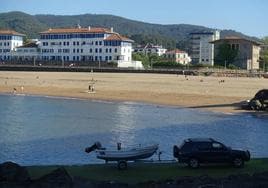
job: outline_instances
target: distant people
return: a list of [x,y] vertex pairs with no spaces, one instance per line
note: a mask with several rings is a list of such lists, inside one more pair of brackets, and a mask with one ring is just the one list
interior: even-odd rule
[[25,91],[24,90],[24,86],[21,86],[21,92]]
[[94,84],[89,84],[88,91],[90,92],[94,92]]
[[224,80],[220,80],[219,83],[224,83],[226,81]]
[[13,94],[16,94],[17,90],[16,88],[13,88]]

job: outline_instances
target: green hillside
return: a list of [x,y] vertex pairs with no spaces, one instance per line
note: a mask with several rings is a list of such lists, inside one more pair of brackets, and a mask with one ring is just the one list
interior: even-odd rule
[[[177,47],[183,49],[188,49],[188,41],[189,33],[194,32],[207,31],[212,29],[201,26],[182,24],[166,25],[146,23],[144,22],[136,21],[117,16],[109,15],[103,15],[89,14],[68,16],[50,15],[31,15],[21,12],[10,12],[6,13],[0,13],[0,29],[12,29],[25,34],[31,38],[38,38],[38,33],[49,28],[57,28],[76,27],[78,23],[83,27],[113,27],[115,31],[127,36],[136,41],[136,43],[143,44],[150,42],[157,44],[161,44],[168,48],[172,48]],[[241,36],[246,37],[243,34],[232,30],[223,30],[221,34],[223,38],[228,35],[237,36]]]

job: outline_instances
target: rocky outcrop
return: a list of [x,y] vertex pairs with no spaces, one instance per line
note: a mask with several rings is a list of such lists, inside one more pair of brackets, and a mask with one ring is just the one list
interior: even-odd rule
[[65,169],[61,167],[62,168],[59,168],[46,175],[45,175],[37,180],[33,181],[31,187],[46,188],[51,188],[55,187],[60,188],[72,188],[73,186],[73,179]]
[[7,162],[0,164],[0,182],[24,182],[30,180],[30,177],[28,171],[27,172],[26,168],[22,167],[15,163],[11,162]]

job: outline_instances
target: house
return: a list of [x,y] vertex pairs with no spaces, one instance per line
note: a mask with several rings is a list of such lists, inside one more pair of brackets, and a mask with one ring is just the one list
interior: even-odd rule
[[191,57],[189,57],[187,52],[179,50],[180,49],[177,49],[169,51],[164,54],[164,58],[169,61],[173,61],[179,63],[183,65],[186,65],[190,63],[191,61]]
[[144,46],[140,45],[139,45],[134,48],[134,52],[138,52],[146,54],[158,54],[156,55],[161,56],[166,53],[167,49],[164,48],[160,45],[154,45],[149,43]]
[[15,48],[15,49],[12,55],[13,56],[12,59],[24,61],[30,61],[39,60],[40,58],[40,53],[39,42],[35,41],[32,41],[26,44]]
[[190,55],[192,59],[192,64],[202,64],[214,66],[214,44],[209,42],[220,39],[220,32],[216,30],[215,31],[203,32],[196,32],[190,33]]
[[11,60],[11,58],[12,54],[16,47],[24,45],[23,44],[23,38],[25,35],[12,30],[0,30],[0,61],[6,61]]
[[238,51],[237,55],[232,64],[242,69],[252,70],[255,69],[259,69],[260,48],[261,43],[248,39],[237,37],[227,37],[222,39],[216,40],[210,43],[214,44],[215,49],[214,58],[216,62],[218,53],[220,53],[219,49],[220,45],[224,44],[228,44],[230,48]]

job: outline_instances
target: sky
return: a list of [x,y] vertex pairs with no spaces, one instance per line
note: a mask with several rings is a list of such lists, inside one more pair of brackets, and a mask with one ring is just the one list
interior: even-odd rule
[[21,11],[32,15],[37,14],[75,15],[88,13],[95,14],[110,14],[144,22],[163,24],[189,24],[206,26],[211,28],[224,29],[232,29],[251,36],[255,36],[261,38],[268,35],[268,0],[160,0],[90,0],[0,0],[0,12]]

